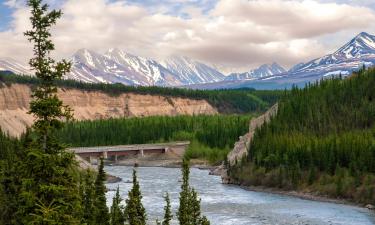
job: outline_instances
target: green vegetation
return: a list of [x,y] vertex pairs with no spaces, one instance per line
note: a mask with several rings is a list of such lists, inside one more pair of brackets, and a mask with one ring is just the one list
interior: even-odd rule
[[197,193],[194,189],[190,187],[189,182],[189,166],[188,161],[184,160],[182,168],[182,174],[183,176],[180,195],[180,204],[178,210],[177,215],[180,225],[209,225],[209,222],[205,216],[201,216],[200,205],[200,200],[198,197]]
[[248,130],[248,124],[251,116],[240,115],[200,115],[198,116],[178,116],[172,117],[164,116],[160,116],[141,118],[101,120],[75,122],[69,123],[59,132],[59,136],[64,143],[68,143],[75,147],[102,146],[110,145],[131,144],[153,143],[169,141],[184,141],[189,140],[192,142],[186,156],[189,158],[201,158],[209,160],[213,163],[224,159],[228,151],[232,148],[235,141]]
[[106,202],[106,198],[105,194],[106,192],[106,188],[104,183],[106,179],[106,175],[104,169],[103,157],[102,159],[101,157],[98,172],[95,182],[95,186],[94,199],[93,206],[94,221],[93,225],[109,225],[110,220],[108,206],[107,208]]
[[40,82],[32,92],[32,99],[29,113],[35,116],[36,120],[27,136],[28,140],[25,145],[22,161],[18,168],[20,177],[19,182],[18,205],[16,213],[18,222],[22,224],[79,224],[81,213],[78,179],[75,173],[76,167],[74,159],[74,154],[67,152],[62,144],[58,142],[55,135],[55,131],[61,128],[62,124],[61,120],[69,120],[71,117],[70,109],[63,105],[62,101],[57,98],[57,89],[53,82],[58,79],[70,70],[70,64],[65,61],[56,62],[49,56],[50,52],[54,50],[54,46],[50,38],[50,28],[61,15],[60,11],[53,10],[48,12],[48,6],[41,6],[41,1],[35,0],[29,0],[28,5],[31,9],[31,15],[30,20],[33,28],[25,33],[29,41],[33,43],[34,56],[29,63],[37,78]]
[[122,199],[120,196],[119,186],[117,188],[115,196],[114,198],[113,196],[113,200],[110,212],[110,220],[111,220],[110,224],[113,225],[123,225],[125,222],[124,207],[121,205]]
[[146,225],[146,214],[145,209],[141,201],[142,197],[139,184],[137,179],[136,172],[137,171],[133,170],[133,186],[131,190],[130,190],[128,194],[128,198],[126,201],[126,206],[124,212],[125,217],[126,219],[129,223],[129,225]]
[[[218,109],[222,113],[243,113],[258,112],[266,110],[270,106],[274,104],[280,97],[284,95],[285,91],[266,91],[250,89],[224,90],[198,90],[179,88],[174,88],[151,86],[152,87],[134,86],[126,86],[121,84],[85,83],[73,80],[59,80],[55,82],[60,88],[75,88],[87,91],[102,91],[111,95],[117,96],[123,93],[133,93],[147,95],[153,95],[169,97],[177,97],[201,100],[207,100],[210,104]],[[4,74],[0,73],[0,89],[2,82],[9,86],[14,83],[33,85],[37,85],[41,82],[37,78],[29,76],[24,76]]]
[[261,185],[316,192],[336,197],[342,197],[365,203],[375,203],[375,89],[375,69],[362,70],[347,79],[334,79],[322,81],[318,84],[310,84],[304,89],[293,88],[289,95],[280,101],[278,115],[269,123],[256,131],[254,138],[251,144],[248,158],[244,159],[237,165],[229,168],[229,174],[236,182],[248,185]]

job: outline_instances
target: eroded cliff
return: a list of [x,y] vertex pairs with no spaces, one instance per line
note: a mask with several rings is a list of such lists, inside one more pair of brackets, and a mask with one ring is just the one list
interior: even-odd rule
[[[85,91],[77,89],[59,89],[58,95],[63,102],[71,107],[74,111],[74,118],[78,120],[88,120],[125,117],[138,117],[160,115],[187,115],[210,114],[215,114],[219,112],[205,100],[196,100],[183,98],[159,96],[145,95],[128,93],[117,96],[111,96],[105,93],[98,91]],[[20,84],[13,84],[10,86],[1,85],[0,90],[0,126],[3,131],[7,132],[12,136],[18,136],[29,126],[33,123],[33,115],[27,114],[29,107],[29,103],[31,99],[31,86]]]

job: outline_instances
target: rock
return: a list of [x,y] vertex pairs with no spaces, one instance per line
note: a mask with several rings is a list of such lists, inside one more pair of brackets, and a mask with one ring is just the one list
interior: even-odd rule
[[365,207],[370,210],[375,210],[375,206],[371,204],[367,204]]

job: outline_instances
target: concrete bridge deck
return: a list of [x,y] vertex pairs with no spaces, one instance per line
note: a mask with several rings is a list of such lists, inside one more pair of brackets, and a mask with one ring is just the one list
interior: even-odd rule
[[70,148],[68,149],[83,158],[87,158],[91,162],[93,157],[97,158],[100,157],[106,158],[114,156],[116,162],[118,156],[139,156],[143,157],[146,154],[159,153],[165,153],[170,152],[182,156],[190,143],[189,141],[184,141],[180,142],[165,143],[149,144],[143,144],[125,145],[109,146],[87,147],[80,147]]

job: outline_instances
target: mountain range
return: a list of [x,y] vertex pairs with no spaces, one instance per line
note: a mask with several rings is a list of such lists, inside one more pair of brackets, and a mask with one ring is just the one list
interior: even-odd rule
[[[340,75],[344,77],[359,69],[364,66],[367,67],[371,67],[375,65],[375,36],[364,32],[362,32],[356,36],[346,44],[333,53],[310,61],[306,63],[299,63],[287,71],[279,73],[275,73],[269,76],[252,77],[251,79],[240,79],[227,81],[223,81],[214,83],[197,85],[192,86],[192,88],[205,89],[238,88],[249,87],[259,89],[280,89],[289,88],[293,85],[302,86],[309,82],[314,82],[318,80]],[[247,77],[247,73],[244,73],[237,76]]]
[[[134,55],[118,49],[110,49],[103,55],[87,49],[80,49],[71,57],[72,65],[72,71],[64,77],[87,82],[122,83],[126,85],[157,86],[182,86],[203,89],[230,88],[250,87],[262,89],[288,88],[294,84],[302,86],[308,82],[313,82],[320,79],[333,76],[341,75],[345,76],[365,65],[367,67],[371,66],[375,64],[375,36],[362,32],[334,53],[312,60],[306,63],[300,63],[287,70],[277,63],[265,64],[255,69],[242,73],[233,73],[226,76],[214,67],[198,61],[182,56],[172,56],[160,62],[147,58]],[[0,59],[0,71],[6,71],[21,74],[32,74],[28,67],[10,58],[5,59]]]

